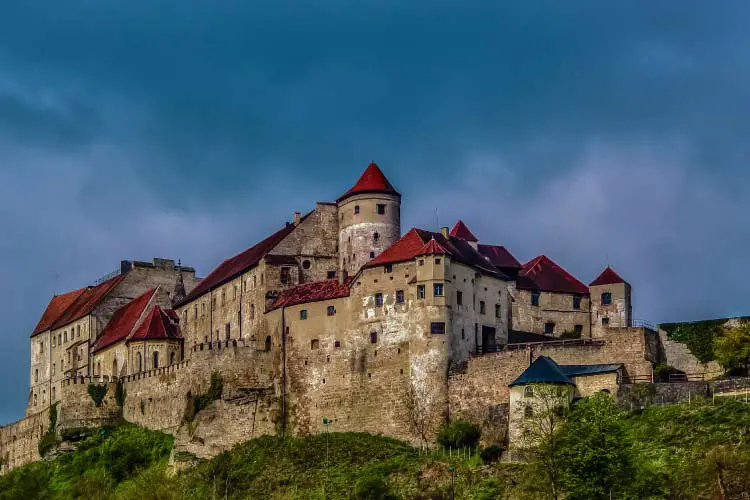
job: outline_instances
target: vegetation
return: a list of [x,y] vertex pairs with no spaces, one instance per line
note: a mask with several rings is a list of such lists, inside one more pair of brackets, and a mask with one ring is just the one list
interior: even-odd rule
[[461,420],[456,420],[445,425],[440,432],[437,439],[439,444],[444,447],[457,449],[466,447],[473,448],[477,446],[481,435],[479,427],[473,423]]
[[60,441],[57,435],[57,411],[58,403],[54,403],[50,408],[49,421],[49,425],[47,430],[38,443],[38,449],[39,455],[43,457],[51,450],[58,445]]
[[[704,363],[714,360],[714,340],[720,338],[724,333],[723,326],[729,319],[715,319],[702,321],[678,323],[664,323],[659,325],[660,328],[666,331],[669,339],[686,344],[689,349],[694,356]],[[739,318],[745,320],[750,320],[750,317]]]
[[125,399],[126,395],[126,391],[123,382],[120,380],[118,380],[116,385],[115,394],[115,398],[117,405],[121,407],[124,406]]
[[88,393],[92,399],[96,407],[100,407],[106,394],[108,389],[107,384],[102,384],[90,383],[88,386]]
[[631,413],[622,412],[608,395],[602,394],[578,402],[570,412],[552,411],[546,422],[555,424],[539,435],[554,439],[554,445],[527,455],[527,464],[493,463],[494,457],[485,458],[428,454],[398,440],[358,433],[335,433],[297,438],[260,437],[204,462],[183,451],[174,457],[197,464],[173,476],[167,466],[173,438],[128,424],[109,429],[99,429],[78,443],[78,449],[52,460],[28,464],[0,478],[0,500],[17,499],[197,499],[216,498],[239,499],[448,499],[455,492],[455,499],[567,499],[663,499],[693,500],[747,498],[750,487],[750,409],[745,402],[729,400],[701,400],[690,405],[668,405]]
[[726,329],[723,336],[714,339],[713,344],[713,349],[716,361],[720,364],[727,370],[731,372],[741,371],[746,373],[750,356],[750,321],[745,320],[735,327]]
[[565,340],[568,339],[580,339],[582,336],[582,332],[578,332],[574,330],[565,330],[560,336],[560,338]]

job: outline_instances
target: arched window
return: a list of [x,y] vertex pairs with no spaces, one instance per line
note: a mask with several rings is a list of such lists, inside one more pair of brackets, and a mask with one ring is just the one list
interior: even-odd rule
[[527,404],[524,409],[524,417],[527,418],[532,418],[534,413],[532,405],[528,404]]
[[153,354],[153,368],[156,369],[159,367],[158,352],[159,351],[154,351]]
[[173,350],[170,354],[170,365],[176,364],[175,363],[175,353]]
[[267,336],[265,340],[265,346],[264,346],[266,351],[270,351],[272,343],[271,338],[271,336]]
[[36,406],[38,403],[37,393],[36,395],[35,393],[33,398],[34,402],[34,406]]
[[312,340],[311,341],[311,350],[315,350],[319,348],[319,341],[318,339],[314,339]]
[[116,357],[113,361],[112,368],[112,376],[114,377],[118,375],[118,365]]
[[97,362],[97,375],[101,376],[101,362]]
[[62,345],[62,335],[60,334],[59,333],[57,337],[58,343],[58,345]]
[[378,339],[377,332],[373,331],[372,331],[370,334],[370,342],[374,344],[375,342],[376,344]]
[[602,305],[610,305],[612,300],[612,297],[610,292],[605,292],[601,294],[601,301]]
[[67,331],[68,330],[64,331],[63,340],[65,342],[69,341],[68,340],[68,335]]
[[42,404],[46,404],[46,389],[44,389],[42,395]]
[[142,370],[142,356],[140,352],[139,351],[136,355],[136,358],[137,372],[141,372]]
[[54,387],[52,387],[51,393],[52,397],[52,401],[55,401],[56,397],[56,388]]
[[524,397],[533,397],[534,395],[534,390],[532,386],[527,386],[525,387],[524,388]]

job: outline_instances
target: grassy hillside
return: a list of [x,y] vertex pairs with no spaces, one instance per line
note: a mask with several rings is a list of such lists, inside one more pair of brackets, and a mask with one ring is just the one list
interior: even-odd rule
[[[544,472],[536,465],[482,464],[480,458],[450,459],[423,455],[403,442],[365,434],[339,433],[283,440],[271,437],[258,438],[174,476],[168,474],[167,463],[172,442],[171,437],[128,425],[110,430],[98,431],[75,450],[50,461],[31,464],[0,478],[0,499],[178,499],[230,498],[235,499],[334,499],[367,498],[448,499],[453,481],[456,499],[536,499],[548,497]],[[618,414],[619,439],[629,457],[627,482],[635,486],[618,488],[612,498],[648,498],[707,499],[720,498],[722,487],[726,498],[743,498],[740,492],[750,490],[750,406],[740,402],[727,401],[714,407],[709,402],[651,408],[639,414]],[[577,461],[576,448],[582,444],[568,437],[563,455]],[[600,498],[593,494],[582,497],[569,492],[568,498]],[[575,469],[567,482],[575,488]],[[580,437],[590,439],[595,433],[586,433]],[[598,424],[585,421],[585,427]],[[606,460],[619,459],[613,455]]]
[[[732,318],[717,319],[689,322],[661,323],[658,327],[666,331],[669,339],[686,344],[689,349],[694,356],[704,363],[714,360],[713,345],[713,341],[724,334],[723,325]],[[740,320],[750,320],[750,317],[739,317]]]

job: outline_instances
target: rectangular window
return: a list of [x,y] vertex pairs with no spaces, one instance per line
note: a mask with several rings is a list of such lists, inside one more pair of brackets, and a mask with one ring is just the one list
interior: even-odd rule
[[418,264],[419,266],[423,266],[425,261],[423,260],[425,259],[419,259]]
[[574,296],[573,299],[573,309],[575,310],[579,310],[581,307],[581,297],[579,296]]
[[551,322],[548,322],[544,324],[544,333],[546,334],[550,334],[554,333],[554,330],[555,324]]
[[396,303],[400,304],[404,303],[405,299],[404,292],[403,290],[397,290],[396,293]]
[[425,285],[417,285],[417,295],[418,299],[424,299],[425,297]]
[[603,317],[602,320],[602,325],[606,326],[609,325],[609,318],[607,317]]
[[433,334],[445,334],[445,323],[443,322],[431,322],[430,333]]
[[377,214],[382,215],[384,215],[386,212],[386,205],[384,204],[377,204]]
[[335,279],[336,275],[336,271],[327,271],[327,279]]
[[485,301],[480,301],[479,306],[480,304],[480,314],[485,314],[486,312]]
[[495,304],[495,314],[496,318],[500,318],[501,316],[501,308],[500,304]]
[[308,315],[307,314],[307,310],[304,310],[304,309],[300,311],[300,320],[307,320]]
[[435,283],[433,287],[434,292],[434,296],[438,297],[442,297],[443,295],[443,284],[441,283]]
[[375,296],[375,302],[377,307],[383,306],[383,297],[382,293],[376,293]]
[[534,292],[531,293],[531,305],[534,306],[539,306],[539,299],[540,295],[539,292],[534,291]]
[[574,332],[580,335],[583,331],[583,325],[578,324],[574,326]]
[[231,328],[230,323],[226,323],[225,328],[225,339],[228,340],[230,339],[230,334]]
[[391,264],[386,264],[384,267],[384,272],[387,273],[392,273],[393,271],[393,265]]
[[611,294],[610,292],[606,292],[601,294],[601,301],[603,305],[610,305],[611,303]]
[[360,213],[360,207],[359,205],[355,205],[354,210],[354,214],[356,215]]
[[198,308],[196,304],[194,307],[194,319],[197,320],[198,316]]
[[290,284],[291,282],[291,269],[288,267],[282,267],[280,273],[280,279],[282,284]]
[[464,305],[463,304],[463,294],[461,291],[457,291],[456,294],[456,302],[458,306]]
[[332,316],[336,314],[335,307],[333,306],[328,306],[327,309],[327,314],[328,316]]
[[226,291],[224,290],[222,290],[221,295],[221,305],[224,306],[226,297]]
[[437,257],[435,259],[435,264],[438,265],[441,263],[441,258]]

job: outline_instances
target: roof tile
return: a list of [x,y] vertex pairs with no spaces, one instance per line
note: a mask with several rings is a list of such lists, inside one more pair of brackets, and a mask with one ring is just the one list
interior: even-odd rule
[[371,162],[360,177],[356,184],[336,200],[340,202],[349,197],[356,194],[369,193],[382,193],[400,195],[375,163]]
[[588,287],[574,277],[564,269],[546,256],[542,255],[523,265],[523,269],[520,271],[517,283],[518,288],[544,291],[551,292],[577,294],[589,294]]
[[50,301],[39,322],[32,333],[31,337],[50,329],[54,323],[56,323],[65,312],[87,289],[82,288],[77,290],[54,296]]
[[151,311],[135,332],[127,339],[127,342],[146,340],[173,339],[184,339],[179,326],[171,321],[169,313],[158,305],[153,307]]
[[55,329],[63,327],[90,314],[96,306],[98,306],[111,290],[117,286],[125,277],[128,273],[124,273],[114,277],[95,286],[86,288],[84,292],[75,301],[54,323],[50,328]]
[[101,336],[94,345],[93,352],[98,352],[116,343],[126,339],[131,333],[156,292],[156,288],[152,288],[140,296],[116,311],[109,322],[104,329]]
[[286,290],[279,295],[268,310],[273,310],[283,306],[290,306],[339,298],[348,296],[350,292],[349,282],[341,284],[335,279],[302,284]]
[[611,267],[607,266],[604,270],[589,286],[608,285],[612,284],[627,283],[624,279],[619,276]]
[[523,266],[519,262],[504,246],[496,245],[479,244],[478,249],[479,253],[487,257],[494,266],[500,268],[522,269]]
[[465,240],[471,242],[478,242],[477,238],[465,224],[462,220],[458,220],[450,232],[450,236]]

